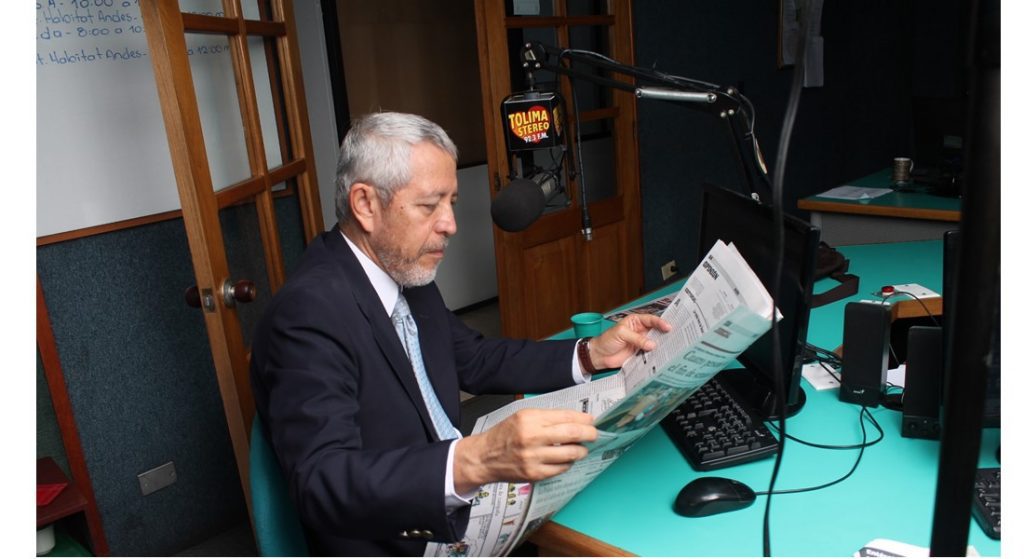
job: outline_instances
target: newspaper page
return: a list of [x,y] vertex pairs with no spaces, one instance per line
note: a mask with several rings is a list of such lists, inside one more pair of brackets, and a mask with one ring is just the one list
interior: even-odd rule
[[453,544],[428,543],[425,556],[504,556],[537,529],[692,393],[733,360],[771,327],[772,299],[734,247],[718,241],[661,316],[673,326],[670,332],[653,331],[648,335],[658,343],[655,351],[639,352],[625,362],[619,374],[529,399],[519,400],[479,419],[473,433],[484,431],[523,408],[571,408],[597,416],[598,440],[587,444],[589,454],[562,474],[537,483],[495,483],[482,487],[474,503],[465,539]]
[[673,292],[651,301],[622,309],[605,315],[605,319],[615,322],[618,322],[630,314],[651,314],[656,316],[660,316],[675,298],[678,292]]
[[[516,483],[498,482],[482,486],[472,500],[470,518],[465,537],[458,542],[445,544],[429,543],[424,556],[456,557],[461,556],[502,556],[507,554],[518,540],[514,536],[520,533],[525,519],[524,508],[529,501],[532,490],[531,484],[524,482]],[[528,408],[555,409],[572,409],[598,416],[621,400],[625,394],[620,376],[613,375],[601,379],[525,399],[518,400],[479,418],[473,429],[473,434],[484,432],[520,410]]]

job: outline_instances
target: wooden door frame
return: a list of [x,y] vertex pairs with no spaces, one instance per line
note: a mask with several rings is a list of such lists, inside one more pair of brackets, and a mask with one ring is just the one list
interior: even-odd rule
[[[247,507],[252,514],[249,481],[249,436],[255,409],[248,376],[248,357],[237,312],[225,298],[224,289],[231,281],[219,217],[219,209],[249,198],[255,199],[271,294],[285,281],[271,187],[287,180],[297,184],[305,238],[307,242],[323,229],[304,91],[291,2],[287,0],[267,0],[260,3],[261,20],[244,20],[240,0],[224,0],[224,17],[182,13],[176,0],[141,0],[140,5],[156,81],[198,291],[208,297],[203,312],[228,429]],[[189,32],[228,35],[248,155],[251,178],[214,192],[184,33]],[[290,128],[289,143],[281,143],[283,164],[275,169],[268,169],[249,59],[248,36],[271,37],[279,57],[268,57],[268,65],[278,65],[282,93],[273,99],[280,133],[285,117]]]
[[[508,278],[519,278],[526,272],[522,251],[558,235],[573,236],[572,262],[579,273],[620,273],[627,292],[622,302],[639,295],[642,289],[643,262],[641,204],[636,126],[636,98],[630,93],[614,89],[612,107],[585,112],[579,118],[584,122],[613,116],[617,119],[615,148],[616,180],[621,189],[617,196],[588,204],[594,229],[621,219],[626,223],[623,252],[627,256],[620,270],[595,271],[591,265],[592,252],[580,233],[581,211],[576,204],[557,215],[545,215],[525,231],[514,233],[506,232],[495,226],[494,233],[500,309],[503,333],[508,336],[528,337],[531,329],[519,303],[531,296],[522,282],[511,283]],[[615,28],[610,46],[614,58],[622,64],[632,65],[634,61],[632,7],[632,0],[608,0],[610,15],[538,17],[506,16],[504,3],[485,0],[475,0],[483,111],[491,197],[496,196],[509,174],[503,127],[499,124],[498,105],[495,101],[511,94],[511,82],[507,67],[491,67],[491,59],[508,59],[507,33],[482,32],[486,29],[522,27],[559,27],[559,41],[568,42],[568,25],[604,25]],[[608,309],[589,308],[595,301],[587,283],[581,280],[581,288],[570,293],[574,307],[600,311]],[[566,14],[566,0],[552,0],[557,14]],[[568,87],[568,77],[561,76],[563,90]],[[630,80],[630,76],[618,76],[622,80]],[[575,138],[569,138],[570,147],[575,143]],[[546,335],[554,332],[540,332],[535,334]]]

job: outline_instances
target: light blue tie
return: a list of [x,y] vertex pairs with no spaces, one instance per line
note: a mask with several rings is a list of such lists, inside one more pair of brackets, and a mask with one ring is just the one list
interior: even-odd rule
[[405,349],[412,366],[418,384],[429,414],[436,430],[442,440],[457,439],[459,434],[444,411],[436,395],[425,369],[418,339],[418,330],[407,302],[403,295],[399,293],[397,302],[391,318],[399,338]]

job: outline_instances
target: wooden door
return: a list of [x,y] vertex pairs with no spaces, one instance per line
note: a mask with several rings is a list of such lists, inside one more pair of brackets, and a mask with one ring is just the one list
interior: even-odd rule
[[[203,312],[228,427],[247,505],[251,508],[248,471],[249,433],[254,413],[248,373],[248,355],[237,304],[251,298],[242,278],[231,277],[220,212],[230,206],[251,205],[259,225],[244,234],[259,238],[266,275],[253,284],[260,298],[267,298],[283,284],[285,276],[274,202],[275,193],[297,190],[306,242],[323,229],[291,4],[288,0],[261,0],[255,4],[247,1],[245,14],[240,0],[223,0],[223,14],[209,15],[182,13],[177,0],[141,0],[140,5],[152,61],[196,279],[195,299]],[[244,178],[224,186],[214,183],[206,150],[219,147],[204,136],[203,121],[193,79],[194,55],[221,50],[231,58],[222,83],[235,89],[241,130],[249,168],[233,171]],[[197,35],[204,37],[218,36],[222,42],[199,47],[189,41]],[[261,107],[257,87],[268,87],[271,105]],[[254,77],[255,59],[266,66],[258,84]],[[263,135],[268,122],[277,129],[277,134]],[[268,149],[266,138],[275,139],[279,149]],[[260,109],[268,114],[261,120]]]
[[[637,297],[642,289],[642,256],[639,182],[635,128],[636,117],[635,98],[632,93],[599,86],[578,78],[573,80],[580,106],[576,108],[568,77],[538,71],[535,75],[539,85],[560,90],[567,104],[568,131],[580,126],[583,150],[582,165],[593,232],[592,241],[583,239],[579,179],[568,175],[565,206],[549,207],[539,220],[524,231],[512,234],[494,227],[502,330],[506,336],[540,338],[568,327],[570,315],[582,311],[604,311]],[[526,39],[553,46],[596,51],[626,65],[633,65],[631,0],[601,0],[590,2],[571,0],[541,0],[535,3],[502,2],[475,0],[477,31],[490,184],[492,198],[511,180],[499,105],[508,94],[526,89],[518,54]],[[514,13],[524,5],[533,6],[530,14]],[[628,76],[611,75],[616,81],[628,81]],[[575,149],[575,138],[568,134],[570,149]]]

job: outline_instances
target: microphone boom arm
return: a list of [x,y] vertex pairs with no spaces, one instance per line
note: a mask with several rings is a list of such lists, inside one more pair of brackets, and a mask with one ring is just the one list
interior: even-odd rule
[[[725,120],[751,196],[756,199],[771,200],[771,186],[766,167],[751,125],[752,105],[733,87],[723,88],[715,84],[674,76],[669,76],[656,71],[623,64],[598,54],[574,50],[562,50],[554,60],[547,47],[541,42],[527,42],[519,53],[522,63],[532,84],[532,71],[543,69],[558,74],[633,93],[639,99],[652,99],[684,104],[719,117]],[[563,59],[592,66],[596,68],[633,77],[637,80],[636,84],[580,71],[572,67],[560,64]],[[652,82],[655,86],[639,85],[641,82]],[[743,124],[736,121],[737,115],[743,118]],[[749,144],[747,150],[742,147],[745,142]]]

